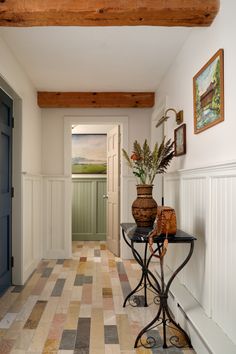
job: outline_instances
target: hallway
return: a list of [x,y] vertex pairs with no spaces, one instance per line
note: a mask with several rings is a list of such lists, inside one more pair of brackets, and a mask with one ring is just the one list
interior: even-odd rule
[[[129,354],[140,353],[191,354],[195,352],[189,349],[181,350],[176,348],[151,350],[140,348],[134,351],[133,344],[138,333],[153,317],[157,306],[153,304],[148,308],[127,306],[124,310],[122,306],[124,297],[136,285],[139,274],[138,267],[134,261],[124,261],[114,256],[107,250],[104,242],[89,242],[75,241],[73,245],[73,259],[67,260],[43,260],[24,287],[16,286],[9,289],[0,300],[0,354],[18,354],[28,353],[35,354],[43,353],[80,354]],[[151,331],[153,335],[161,341],[161,337],[157,331]]]

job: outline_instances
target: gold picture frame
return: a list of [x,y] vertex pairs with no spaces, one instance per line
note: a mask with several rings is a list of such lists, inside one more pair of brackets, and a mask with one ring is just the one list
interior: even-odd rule
[[193,94],[194,116],[194,133],[197,134],[223,121],[224,119],[224,52],[222,48],[216,52],[208,62],[203,66],[193,78]]

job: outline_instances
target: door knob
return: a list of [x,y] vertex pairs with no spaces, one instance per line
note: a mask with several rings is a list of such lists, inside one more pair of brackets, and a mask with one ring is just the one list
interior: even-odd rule
[[108,195],[105,195],[104,193],[103,198],[104,199],[108,199]]

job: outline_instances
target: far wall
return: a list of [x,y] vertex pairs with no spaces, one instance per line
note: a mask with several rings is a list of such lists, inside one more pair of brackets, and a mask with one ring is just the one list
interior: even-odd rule
[[[65,122],[67,118],[74,124],[76,119],[79,118],[93,125],[97,123],[109,124],[109,121],[116,124],[118,116],[121,121],[125,122],[124,128],[125,142],[125,146],[131,154],[134,140],[138,139],[142,144],[146,137],[150,142],[150,125],[151,109],[42,109],[42,130],[43,140],[42,144],[43,148],[42,153],[42,166],[45,183],[45,187],[48,191],[45,195],[46,199],[50,189],[54,193],[53,191],[59,188],[60,192],[55,192],[55,198],[61,198],[63,201],[70,193],[68,192],[70,180],[68,173],[69,169],[64,166],[64,153],[70,154],[69,146],[64,146],[65,132]],[[57,256],[59,252],[62,256],[63,249],[70,235],[68,235],[68,228],[71,223],[69,212],[64,213],[71,205],[69,200],[65,201],[65,206],[58,210],[58,203],[48,199],[46,202],[47,206],[45,210],[54,217],[53,222],[55,226],[46,225],[45,235],[45,246],[47,250],[46,255],[52,257]],[[122,158],[121,183],[121,222],[134,222],[133,218],[131,214],[131,205],[136,196],[136,181],[130,170],[126,166],[125,162]],[[131,253],[121,240],[121,255],[125,258],[131,258]],[[59,251],[55,253],[52,247],[53,242]],[[60,220],[60,229],[63,230],[59,232],[58,220]],[[54,204],[57,210],[51,212]],[[54,234],[53,229],[58,230]],[[48,222],[50,222],[50,217],[47,218]],[[61,193],[62,197],[59,197],[59,193]],[[63,217],[65,222],[61,222]],[[69,253],[64,253],[64,257]],[[68,247],[67,252],[70,252]],[[61,240],[57,240],[61,237]]]
[[42,174],[51,174],[64,175],[64,116],[73,116],[92,117],[96,116],[99,122],[100,118],[101,117],[111,116],[123,116],[128,117],[129,141],[129,151],[131,151],[134,139],[137,139],[143,142],[145,138],[150,139],[150,117],[153,109],[42,109]]

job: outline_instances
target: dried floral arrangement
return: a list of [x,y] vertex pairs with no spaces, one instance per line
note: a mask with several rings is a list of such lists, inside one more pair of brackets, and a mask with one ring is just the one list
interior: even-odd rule
[[174,142],[170,139],[165,142],[165,136],[159,146],[157,142],[155,145],[153,151],[151,151],[146,138],[142,147],[139,142],[135,139],[133,146],[133,150],[130,158],[128,154],[123,148],[122,150],[129,167],[131,168],[133,173],[137,179],[138,184],[147,184],[152,185],[156,175],[165,173],[171,161],[174,156]]

